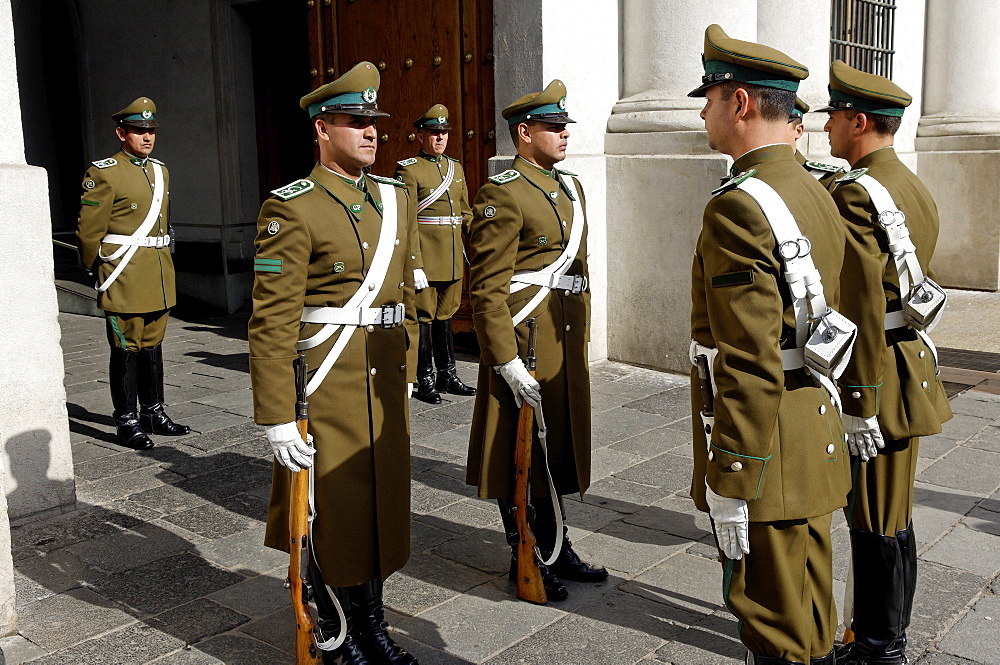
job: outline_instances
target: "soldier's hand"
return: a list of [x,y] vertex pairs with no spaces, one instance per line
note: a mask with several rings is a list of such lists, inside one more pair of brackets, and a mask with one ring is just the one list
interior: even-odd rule
[[424,289],[429,286],[429,282],[424,271],[418,268],[419,269],[414,269],[414,286],[415,290],[419,291]]
[[859,457],[866,462],[878,455],[878,450],[884,448],[885,443],[879,428],[876,416],[865,418],[844,414],[843,419],[847,440],[851,454]]
[[541,402],[540,385],[528,372],[520,358],[515,356],[512,360],[494,368],[507,382],[513,392],[516,405],[520,408],[522,404],[522,400],[527,402],[532,408],[538,408]]
[[312,466],[315,449],[311,446],[313,439],[312,434],[308,435],[308,443],[301,439],[296,423],[292,422],[264,427],[276,461],[294,472]]
[[727,558],[733,560],[740,560],[744,554],[749,554],[748,526],[749,522],[747,502],[741,499],[723,497],[715,493],[706,483],[706,500],[709,506],[711,517],[715,525],[715,531],[719,547]]

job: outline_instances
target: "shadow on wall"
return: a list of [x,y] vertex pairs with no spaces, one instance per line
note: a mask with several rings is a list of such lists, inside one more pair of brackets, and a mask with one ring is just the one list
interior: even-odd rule
[[44,429],[33,429],[15,435],[3,442],[2,449],[6,454],[6,463],[14,489],[7,488],[8,511],[14,522],[22,521],[36,514],[57,508],[71,509],[75,503],[75,479],[55,479],[48,476],[51,461],[50,451],[53,438],[51,433]]

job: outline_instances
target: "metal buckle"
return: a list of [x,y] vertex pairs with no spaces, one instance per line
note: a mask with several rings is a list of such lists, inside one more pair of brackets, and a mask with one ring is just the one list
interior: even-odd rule
[[581,275],[574,275],[572,278],[573,282],[570,291],[572,294],[577,295],[581,294],[585,288],[585,278]]
[[402,316],[397,316],[399,305],[397,304],[385,304],[380,307],[381,311],[380,316],[379,326],[384,329],[391,329],[399,326],[402,320]]
[[780,244],[778,248],[779,255],[786,261],[807,256],[811,251],[811,243],[807,238],[803,237],[798,239],[785,241]]
[[878,214],[878,223],[887,229],[891,226],[896,225],[901,225],[905,224],[905,213],[898,210],[885,210]]

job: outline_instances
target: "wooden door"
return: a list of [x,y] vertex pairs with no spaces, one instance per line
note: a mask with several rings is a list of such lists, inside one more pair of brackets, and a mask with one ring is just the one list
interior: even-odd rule
[[[472,200],[487,176],[487,160],[495,154],[493,53],[492,48],[492,0],[307,0],[308,16],[311,90],[335,79],[359,62],[368,60],[378,67],[382,76],[377,105],[392,116],[378,119],[379,145],[372,173],[392,177],[398,160],[414,156],[418,152],[413,124],[432,104],[441,103],[448,107],[451,130],[447,154],[463,163]],[[471,332],[471,316],[466,294],[454,324],[456,332]]]

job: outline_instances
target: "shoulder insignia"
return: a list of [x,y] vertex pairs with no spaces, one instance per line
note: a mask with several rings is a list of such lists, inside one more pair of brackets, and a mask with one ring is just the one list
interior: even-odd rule
[[751,170],[740,173],[726,181],[723,185],[711,192],[713,196],[720,194],[733,188],[756,174],[757,169],[749,169]]
[[560,174],[569,176],[578,177],[578,174],[567,170],[561,169],[557,169],[557,170]]
[[162,166],[165,165],[164,162],[161,161],[157,159],[150,157],[148,159],[153,162]]
[[843,170],[843,168],[839,166],[819,162],[811,161],[806,161],[804,165],[806,168],[833,173],[839,172]]
[[413,164],[417,162],[417,160],[414,156],[406,159],[400,160],[396,163],[399,165],[405,167]]
[[445,155],[445,157],[449,160],[454,162],[459,163],[459,160],[455,158]]
[[520,177],[520,173],[513,169],[509,169],[499,174],[488,178],[489,181],[495,184],[500,185],[508,183],[513,181]]
[[290,184],[275,190],[271,190],[272,194],[283,201],[287,201],[303,194],[313,189],[315,185],[313,182],[307,179],[300,179]]
[[393,178],[389,178],[371,174],[368,174],[368,177],[377,182],[392,185],[402,188],[406,186],[400,181]]
[[102,169],[114,166],[118,163],[116,159],[112,158],[105,159],[92,162],[93,165],[97,167]]
[[863,168],[859,169],[856,169],[848,172],[844,175],[836,179],[836,183],[841,183],[854,181],[858,178],[867,173],[869,169],[867,168]]

